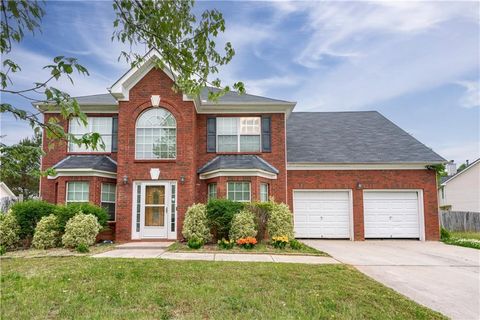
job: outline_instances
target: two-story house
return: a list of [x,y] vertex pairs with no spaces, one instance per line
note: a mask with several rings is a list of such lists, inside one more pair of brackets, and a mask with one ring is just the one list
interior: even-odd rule
[[[83,127],[74,119],[63,123],[64,129],[79,135],[89,132],[99,132],[106,146],[104,151],[84,149],[74,144],[60,143],[52,150],[47,149],[48,141],[44,141],[43,169],[54,167],[57,174],[41,179],[41,198],[53,203],[90,202],[106,207],[111,215],[111,237],[119,241],[142,239],[180,239],[185,210],[195,202],[206,202],[210,198],[226,198],[238,201],[266,201],[269,197],[288,204],[293,211],[296,236],[300,238],[342,238],[356,240],[368,238],[409,238],[437,240],[439,236],[435,171],[427,169],[429,165],[441,163],[445,160],[377,112],[292,112],[296,103],[246,94],[228,93],[215,102],[208,101],[208,87],[196,98],[172,91],[173,78],[170,72],[154,68],[153,60],[160,57],[153,49],[142,64],[131,69],[112,85],[108,93],[76,98],[88,117],[88,127]],[[58,111],[41,105],[46,121]]]

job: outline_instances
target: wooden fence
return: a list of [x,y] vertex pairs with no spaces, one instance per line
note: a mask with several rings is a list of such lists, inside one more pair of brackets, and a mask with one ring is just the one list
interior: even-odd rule
[[441,226],[450,231],[465,231],[480,232],[480,212],[474,212],[452,211],[439,211],[439,218]]

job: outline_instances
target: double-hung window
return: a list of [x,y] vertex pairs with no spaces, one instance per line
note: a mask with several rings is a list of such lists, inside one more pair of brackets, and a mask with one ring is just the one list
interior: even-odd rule
[[208,185],[208,199],[216,199],[217,197],[217,184],[215,183],[211,183],[209,184]]
[[108,213],[110,217],[109,220],[111,221],[115,221],[115,211],[116,189],[116,185],[112,183],[102,183],[101,188],[101,205]]
[[269,197],[269,185],[266,183],[261,183],[260,186],[260,201],[263,202],[267,202]]
[[251,201],[250,182],[228,182],[227,185],[227,195],[229,200],[237,201],[242,202],[247,202]]
[[217,152],[261,152],[261,124],[260,117],[217,117]]
[[88,117],[86,126],[83,125],[78,118],[72,118],[69,123],[69,133],[73,134],[76,138],[80,139],[84,134],[93,133],[99,133],[105,146],[105,149],[103,149],[98,142],[96,150],[94,150],[90,147],[85,147],[85,145],[78,145],[72,141],[69,144],[69,152],[112,152],[112,131],[113,117]]
[[66,200],[67,204],[70,203],[88,203],[89,201],[89,182],[73,181],[69,182],[67,182],[67,196]]

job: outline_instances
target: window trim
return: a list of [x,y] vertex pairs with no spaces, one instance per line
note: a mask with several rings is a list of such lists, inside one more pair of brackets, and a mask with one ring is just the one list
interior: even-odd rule
[[[218,198],[217,187],[217,183],[215,182],[211,183],[208,183],[207,186],[207,200],[216,199]],[[212,197],[211,196],[210,187],[214,187],[215,190],[214,195],[216,196]]]
[[[268,202],[269,200],[270,187],[268,183],[260,183],[259,188],[259,201],[264,202]],[[266,200],[262,200],[262,186],[266,186]]]
[[[93,133],[93,121],[90,121],[90,119],[99,118],[110,118],[110,129],[108,134],[99,134],[103,142],[103,137],[110,137],[110,149],[105,148],[105,150],[101,149],[99,145],[97,145],[97,150],[92,150],[86,149],[88,150],[74,151],[71,147],[72,145],[77,147],[79,146],[69,141],[68,140],[67,147],[67,153],[76,154],[88,154],[92,153],[97,154],[107,154],[112,153],[113,145],[113,136],[114,138],[113,129],[113,120],[114,116],[110,115],[111,116],[100,116],[87,116],[87,125],[88,133]],[[78,121],[78,117],[73,117],[68,122],[68,132],[76,137],[84,134],[75,134],[71,132],[72,124],[71,126],[72,121]],[[83,145],[78,148],[84,148]]]
[[[134,133],[134,161],[173,161],[177,160],[178,150],[178,125],[177,120],[174,114],[168,109],[162,106],[158,107],[153,107],[153,106],[146,109],[141,112],[138,116],[135,122]],[[150,111],[157,109],[163,109],[170,114],[175,121],[175,127],[169,127],[165,126],[155,128],[157,129],[175,129],[175,157],[171,158],[137,158],[137,133],[139,128],[137,124],[140,118],[146,113]],[[140,127],[140,129],[150,129],[146,128]]]
[[[90,203],[90,181],[82,180],[74,181],[68,181],[66,182],[65,195],[65,204],[74,203]],[[88,186],[88,200],[86,201],[68,200],[68,192],[69,194],[68,185],[71,183],[86,183]]]
[[[226,186],[226,198],[233,201],[240,202],[251,202],[252,200],[252,190],[251,185],[252,185],[251,181],[227,181]],[[249,199],[247,200],[243,200],[229,199],[229,184],[231,183],[247,183],[249,187]]]
[[[216,123],[215,138],[216,149],[216,153],[262,153],[262,118],[259,116],[252,116],[250,117],[216,117],[215,119]],[[236,135],[237,139],[237,146],[236,151],[219,151],[219,136],[234,136],[230,135],[219,134],[219,122],[218,124],[219,119],[236,119],[237,127],[237,131]],[[241,118],[253,118],[258,119],[259,123],[259,134],[241,134]],[[241,151],[241,136],[259,136],[259,146],[258,150],[254,151]]]
[[[101,207],[103,203],[111,203],[115,204],[114,211],[114,219],[112,220],[107,220],[110,222],[115,222],[116,220],[116,206],[117,194],[116,196],[117,187],[116,183],[110,182],[102,182],[101,184],[100,201],[100,205]],[[115,189],[114,196],[115,194],[115,201],[103,201],[103,193],[104,185],[107,185],[105,184],[112,185],[113,185]],[[109,211],[108,214],[110,215]]]

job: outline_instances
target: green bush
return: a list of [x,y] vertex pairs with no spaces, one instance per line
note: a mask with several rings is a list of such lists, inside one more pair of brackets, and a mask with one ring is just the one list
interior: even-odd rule
[[195,236],[191,238],[190,238],[187,243],[187,246],[192,249],[197,249],[201,248],[204,244],[203,240],[198,238]]
[[97,219],[94,215],[90,214],[87,215],[80,212],[69,220],[66,225],[65,229],[65,233],[62,237],[62,242],[65,247],[72,248],[76,248],[80,245],[84,245],[89,246],[94,244],[96,237],[100,231],[101,227]]
[[241,211],[245,206],[243,203],[230,200],[226,199],[211,199],[207,205],[207,215],[210,227],[213,235],[215,239],[228,238],[231,225],[231,222],[235,214]]
[[450,232],[446,229],[442,227],[441,230],[440,234],[441,238],[441,240],[447,240],[451,238],[451,236]]
[[220,249],[224,249],[228,250],[233,248],[235,244],[235,241],[233,240],[227,240],[223,238],[217,242],[218,246]]
[[0,256],[4,255],[6,252],[6,250],[5,246],[1,245],[0,246]]
[[108,222],[109,216],[105,209],[101,207],[88,203],[72,203],[72,204],[56,206],[55,213],[57,217],[58,221],[59,227],[60,232],[65,232],[65,227],[68,221],[74,216],[80,212],[84,214],[90,214],[96,216],[98,222],[102,227],[106,227]]
[[85,245],[87,244],[82,243],[78,244],[75,250],[80,253],[85,253],[89,252],[89,246]]
[[273,201],[269,201],[265,202],[259,202],[247,203],[246,208],[254,214],[258,233],[257,234],[257,239],[262,240],[266,238],[267,224],[270,213],[273,207],[274,203]]
[[290,239],[294,239],[293,224],[293,216],[289,209],[287,205],[283,203],[276,203],[272,202],[272,208],[268,219],[267,226],[267,230],[270,238],[282,236],[286,236]]
[[12,213],[0,214],[0,246],[6,250],[6,249],[10,248],[14,248],[17,244],[19,240],[19,236],[20,228],[16,218]]
[[289,241],[289,246],[294,250],[301,250],[304,246],[305,245],[301,242],[295,239],[293,239]]
[[203,204],[194,204],[188,208],[186,214],[183,226],[183,235],[187,241],[194,239],[200,240],[202,243],[202,245],[211,239],[210,229],[208,225],[208,221],[206,211],[206,206]]
[[15,204],[11,207],[12,213],[15,216],[20,227],[19,235],[20,239],[28,239],[33,237],[36,225],[42,217],[47,216],[53,213],[56,206],[52,204],[48,203],[44,201],[34,200],[30,200],[32,201],[19,202]]
[[242,210],[234,216],[231,223],[231,227],[229,233],[229,239],[232,240],[237,241],[238,239],[250,237],[254,238],[257,234],[255,222],[255,218],[254,214],[250,211],[246,210]]
[[43,217],[39,222],[36,227],[32,243],[32,246],[38,249],[46,249],[56,247],[60,244],[60,235],[58,222],[56,216],[52,214],[48,216]]

